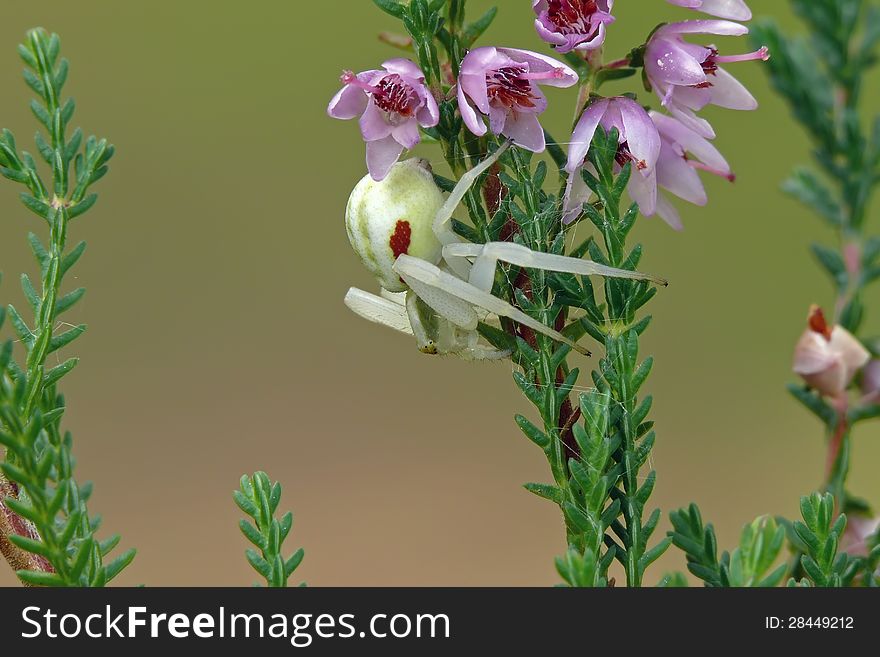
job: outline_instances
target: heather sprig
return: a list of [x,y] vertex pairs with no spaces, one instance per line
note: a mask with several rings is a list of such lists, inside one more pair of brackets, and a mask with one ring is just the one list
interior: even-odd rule
[[[729,165],[708,140],[672,117],[648,112],[633,94],[611,98],[600,96],[604,82],[627,79],[644,67],[646,45],[636,46],[626,58],[605,64],[600,46],[614,23],[613,2],[589,3],[572,0],[533,3],[538,35],[556,48],[565,63],[539,53],[509,47],[477,46],[476,38],[490,26],[494,10],[468,26],[464,0],[374,0],[383,11],[401,21],[410,38],[383,39],[411,51],[439,105],[440,121],[422,131],[438,144],[454,177],[461,179],[493,153],[501,156],[461,196],[470,221],[451,221],[456,236],[442,235],[443,246],[464,239],[469,253],[523,253],[498,246],[506,242],[527,249],[535,263],[559,263],[585,259],[607,272],[601,285],[588,276],[535,266],[498,264],[490,294],[504,303],[484,302],[499,311],[497,323],[488,317],[478,325],[479,334],[494,348],[493,357],[508,355],[518,367],[513,379],[540,416],[540,423],[518,414],[515,423],[547,458],[553,483],[530,483],[525,489],[558,505],[564,520],[567,549],[556,565],[561,577],[570,586],[612,586],[609,570],[617,560],[629,586],[642,586],[646,569],[671,545],[672,537],[652,540],[662,514],[648,506],[657,475],[644,471],[656,438],[649,418],[653,398],[641,395],[654,363],[640,354],[640,339],[650,322],[643,309],[658,291],[643,275],[620,276],[619,271],[636,272],[643,248],[628,242],[639,215],[658,215],[680,228],[677,212],[669,201],[658,196],[660,186],[699,206],[707,202],[697,171],[706,170],[733,180]],[[568,155],[540,123],[548,101],[538,85],[567,86],[579,86],[575,107],[575,129]],[[425,317],[358,290],[351,290],[345,303],[366,318],[418,336]],[[580,370],[569,362],[573,344],[589,336],[604,350],[587,386],[579,385]],[[691,49],[705,89],[719,62],[729,61],[710,48]],[[388,245],[373,241],[367,253],[359,232],[352,243],[369,268]],[[484,298],[464,284],[447,281],[442,292],[461,291],[457,302]],[[551,330],[535,330],[504,309],[508,303]],[[395,283],[395,291],[435,298],[437,291],[424,285],[411,292]],[[725,77],[724,82],[749,100],[736,108],[754,110],[754,98]],[[454,192],[457,181],[434,175],[443,191]],[[697,122],[696,111],[685,98],[680,114]],[[753,561],[742,560],[743,578],[756,576]],[[467,273],[461,262],[449,261],[450,270]],[[594,233],[578,242],[576,232],[582,227]],[[433,346],[420,339],[421,350],[437,354]],[[484,280],[484,265],[473,264],[480,274],[471,280]],[[376,217],[376,228],[397,222]],[[747,28],[734,25],[726,30],[743,35]],[[503,155],[501,135],[513,144]],[[411,257],[393,252],[387,262]],[[436,261],[425,262],[430,272]]]
[[[835,501],[829,492],[825,494],[815,493],[810,496],[802,498],[800,507],[803,521],[795,521],[791,527],[804,548],[799,561],[805,577],[799,579],[790,578],[787,586],[814,586],[832,588],[849,587],[865,565],[864,561],[838,551],[847,522],[846,516],[842,514],[835,515]],[[873,571],[867,571],[866,574],[872,575]]]
[[716,537],[712,524],[704,525],[699,508],[694,503],[687,508],[671,512],[670,517],[673,528],[668,534],[674,545],[686,554],[688,570],[708,587],[773,587],[781,583],[789,569],[786,564],[776,565],[785,543],[786,533],[784,527],[771,518],[762,517],[743,527],[738,547],[731,553],[724,551],[719,557]]
[[[880,415],[880,408],[871,388],[871,352],[877,362],[876,341],[860,336],[867,308],[865,291],[880,277],[880,237],[871,235],[867,224],[869,203],[880,179],[880,114],[871,117],[862,93],[865,77],[877,61],[877,48],[880,43],[880,7],[865,0],[791,0],[791,5],[810,31],[805,37],[790,36],[771,20],[763,20],[751,31],[754,46],[767,46],[773,55],[767,67],[774,87],[788,103],[793,115],[812,141],[816,168],[801,166],[782,187],[823,219],[837,235],[837,247],[814,244],[812,250],[820,267],[829,275],[836,295],[833,321],[828,321],[819,306],[811,307],[806,328],[795,348],[794,371],[803,378],[805,385],[788,385],[792,395],[824,424],[828,447],[823,490],[801,499],[802,522],[779,519],[780,528],[785,528],[792,555],[786,567],[789,586],[837,587],[854,585],[875,586],[880,556],[876,536],[862,536],[852,528],[870,525],[871,505],[849,494],[846,483],[852,458],[853,427]],[[673,542],[687,554],[688,568],[708,586],[743,586],[731,573],[732,558],[725,553],[718,559],[712,525],[703,526],[697,505],[671,513]],[[779,568],[769,578],[755,581],[758,586],[777,585]],[[774,535],[772,555],[768,554],[768,566],[778,554]],[[854,546],[865,554],[847,554]],[[873,126],[868,132],[863,127],[865,121]],[[860,378],[863,390],[856,390]]]
[[[877,65],[880,42],[880,5],[866,0],[791,0],[791,5],[809,31],[805,36],[789,36],[770,20],[762,21],[753,34],[755,39],[768,44],[775,54],[768,68],[773,85],[790,106],[793,115],[813,143],[814,166],[799,166],[783,188],[810,209],[836,234],[836,246],[813,244],[812,250],[818,265],[829,277],[834,291],[833,318],[827,323],[832,358],[825,364],[816,362],[815,352],[802,341],[795,356],[795,370],[805,378],[807,386],[789,385],[791,394],[823,423],[828,443],[825,486],[845,511],[865,512],[864,504],[852,498],[845,486],[853,453],[852,437],[855,426],[880,416],[880,400],[871,396],[866,373],[864,395],[848,390],[868,361],[870,350],[877,359],[876,340],[863,334],[870,287],[880,279],[880,236],[870,224],[868,209],[880,182],[880,116],[862,93],[867,75]],[[834,366],[842,372],[839,385],[822,385],[834,375]],[[862,343],[849,346],[842,339],[849,333]],[[825,322],[810,321],[813,332]],[[837,366],[834,355],[841,354],[845,360]]]
[[240,531],[260,552],[249,547],[246,551],[246,558],[255,571],[265,579],[267,587],[276,588],[284,588],[288,586],[288,580],[301,563],[305,552],[301,547],[285,559],[282,554],[283,544],[289,535],[293,525],[293,514],[289,511],[279,518],[275,515],[281,500],[282,486],[277,481],[273,484],[265,472],[257,472],[252,476],[242,475],[240,482],[240,489],[233,492],[234,503],[251,519],[240,519],[239,524]]
[[38,97],[31,101],[31,109],[40,126],[35,138],[37,151],[52,176],[45,182],[35,159],[27,152],[18,150],[13,134],[7,129],[0,134],[0,174],[25,188],[20,197],[24,206],[43,221],[49,234],[46,240],[31,232],[27,238],[41,274],[36,285],[26,273],[21,275],[21,286],[33,318],[30,322],[13,304],[7,307],[9,321],[26,354],[23,367],[16,362],[11,341],[4,343],[0,360],[0,443],[5,449],[5,460],[0,466],[0,541],[4,554],[23,582],[34,585],[67,586],[104,586],[132,561],[135,551],[130,549],[106,564],[104,560],[120,541],[117,535],[101,541],[96,535],[101,519],[90,515],[87,506],[92,486],[75,482],[71,434],[61,429],[66,404],[57,384],[77,365],[77,358],[69,358],[53,368],[45,366],[48,356],[68,347],[86,331],[82,324],[58,333],[59,318],[79,301],[86,290],[80,288],[64,293],[64,278],[85,252],[84,241],[68,249],[68,230],[72,222],[93,207],[98,197],[90,189],[105,173],[114,148],[104,139],[85,138],[80,127],[67,134],[76,104],[61,95],[70,68],[66,59],[61,58],[59,36],[37,29],[30,32],[18,52],[26,66],[23,79]]

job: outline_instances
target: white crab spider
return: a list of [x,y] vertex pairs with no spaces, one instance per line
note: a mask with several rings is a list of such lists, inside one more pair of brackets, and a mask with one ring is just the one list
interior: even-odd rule
[[471,186],[511,146],[508,141],[492,155],[464,175],[444,202],[426,161],[410,160],[395,165],[385,181],[376,182],[368,175],[353,190],[346,212],[346,226],[352,246],[383,287],[380,297],[352,287],[345,297],[346,306],[364,318],[414,336],[422,352],[434,354],[455,354],[467,359],[502,359],[511,354],[479,343],[478,322],[495,322],[497,318],[506,317],[569,346],[583,354],[590,354],[584,348],[491,293],[498,261],[521,267],[582,275],[593,275],[651,281],[665,286],[665,281],[649,275],[608,267],[591,261],[533,251],[521,245],[505,242],[475,244],[462,242],[449,226],[452,214]]

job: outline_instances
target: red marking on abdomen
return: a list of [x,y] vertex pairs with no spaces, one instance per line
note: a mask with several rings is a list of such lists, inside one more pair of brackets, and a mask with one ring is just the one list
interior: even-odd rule
[[395,230],[390,239],[389,245],[392,250],[395,260],[402,254],[407,254],[411,243],[412,230],[408,221],[402,219],[397,221]]

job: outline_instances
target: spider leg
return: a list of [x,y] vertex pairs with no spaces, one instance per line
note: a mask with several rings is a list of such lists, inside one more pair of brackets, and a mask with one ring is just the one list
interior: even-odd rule
[[371,294],[356,288],[351,288],[345,296],[345,304],[354,312],[366,320],[386,326],[406,334],[413,335],[413,330],[410,324],[405,307],[393,301]]
[[434,232],[443,245],[459,241],[458,237],[449,227],[449,223],[455,210],[461,202],[468,191],[484,172],[496,163],[501,156],[511,145],[512,141],[508,140],[504,143],[491,155],[463,175],[447,198],[435,217],[433,225]]
[[584,355],[591,355],[588,351],[557,331],[532,318],[505,301],[494,296],[490,293],[452,275],[427,262],[405,255],[400,255],[393,268],[423,301],[441,315],[464,330],[473,330],[477,329],[478,317],[473,307],[481,308],[496,315],[507,317],[557,341],[566,344]]
[[381,288],[379,296],[398,305],[403,306],[405,305],[406,296],[407,292],[390,292],[384,288]]
[[[484,172],[494,165],[505,151],[511,146],[512,142],[508,140],[500,146],[495,152],[462,176],[436,215],[433,224],[433,231],[442,245],[460,242],[460,238],[449,226],[454,212],[468,191]],[[470,263],[462,258],[456,259],[454,258],[447,263],[460,277],[465,278],[469,270]]]
[[521,267],[590,276],[597,275],[606,277],[648,281],[664,287],[668,285],[667,281],[656,276],[609,267],[592,261],[552,254],[537,252],[518,244],[505,242],[493,242],[482,245],[466,243],[449,244],[443,247],[443,258],[475,258],[469,277],[470,284],[487,291],[491,290],[494,279],[496,265],[499,260]]
[[512,352],[509,350],[500,350],[480,345],[476,345],[462,350],[457,354],[465,360],[478,361],[489,360],[487,361],[503,360],[509,358]]

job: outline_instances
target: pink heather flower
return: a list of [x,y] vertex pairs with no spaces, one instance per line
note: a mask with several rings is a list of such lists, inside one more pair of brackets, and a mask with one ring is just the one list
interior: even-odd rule
[[462,61],[458,83],[458,100],[460,112],[467,128],[479,137],[485,135],[487,131],[483,116],[488,116],[492,134],[506,136],[523,148],[535,152],[542,152],[546,146],[544,133],[537,116],[547,108],[547,100],[539,88],[539,84],[558,87],[569,87],[579,82],[576,72],[559,61],[534,52],[509,48],[481,47],[470,51]]
[[747,21],[752,19],[752,13],[744,0],[666,0],[671,4],[700,11],[720,18],[739,21]]
[[[728,163],[718,150],[708,141],[674,118],[653,111],[649,113],[660,135],[661,149],[657,167],[657,181],[659,186],[686,201],[702,207],[707,204],[708,199],[698,171],[705,171],[733,182],[735,178]],[[682,228],[681,216],[676,209],[663,195],[657,197],[657,213],[672,227],[678,231]]]
[[606,34],[606,26],[616,21],[611,12],[615,0],[533,0],[533,9],[537,15],[535,22],[536,30],[541,38],[552,45],[556,51],[563,54],[575,50],[592,50],[603,46]]
[[374,180],[379,181],[385,178],[404,150],[414,148],[420,141],[419,127],[435,127],[439,121],[439,109],[436,101],[425,83],[424,75],[417,65],[406,59],[398,58],[383,62],[383,70],[372,70],[356,74],[346,70],[341,79],[345,86],[334,96],[328,107],[328,115],[338,119],[352,119],[360,116],[360,129],[367,146],[367,163],[370,174]]
[[880,517],[872,518],[863,514],[848,515],[846,527],[840,543],[840,550],[854,557],[867,557],[872,547],[869,542],[880,530]]
[[710,124],[694,113],[711,104],[734,110],[755,110],[758,104],[754,97],[738,80],[721,68],[720,64],[754,60],[769,60],[769,50],[764,47],[753,53],[729,56],[721,56],[716,48],[697,45],[685,42],[682,35],[698,33],[734,36],[748,34],[748,28],[737,23],[721,20],[693,20],[664,25],[654,33],[647,44],[644,59],[646,75],[663,104],[675,117],[703,137],[714,138],[715,134]]
[[818,306],[813,306],[810,311],[807,330],[803,334],[795,349],[793,368],[794,372],[802,377],[807,384],[822,395],[833,398],[839,398],[843,395],[855,376],[870,360],[870,354],[853,335],[840,326],[829,327],[822,311]]
[[863,404],[880,404],[880,359],[874,359],[864,368],[862,376],[862,391],[864,395]]
[[653,215],[657,210],[657,165],[661,150],[661,140],[654,123],[641,105],[628,97],[595,99],[584,111],[574,130],[566,168],[569,178],[564,200],[564,222],[569,223],[579,216],[584,202],[589,199],[589,192],[580,173],[597,129],[601,125],[606,132],[615,127],[619,134],[619,144],[616,159],[620,169],[631,161],[633,169],[628,188],[630,195],[645,215]]

